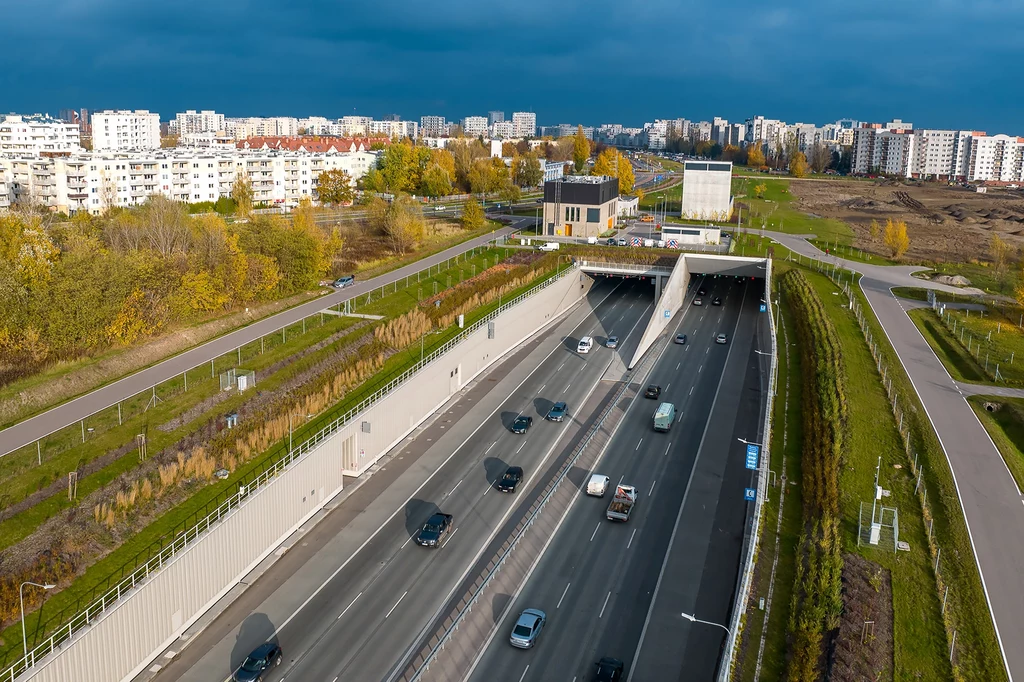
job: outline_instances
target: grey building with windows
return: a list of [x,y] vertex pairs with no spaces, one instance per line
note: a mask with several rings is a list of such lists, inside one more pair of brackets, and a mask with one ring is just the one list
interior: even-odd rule
[[599,176],[568,176],[544,183],[544,209],[543,216],[544,234],[550,236],[594,237],[613,228],[618,211],[618,181],[615,177]]

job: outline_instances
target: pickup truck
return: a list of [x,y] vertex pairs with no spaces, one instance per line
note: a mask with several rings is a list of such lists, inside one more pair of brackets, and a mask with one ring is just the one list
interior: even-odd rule
[[427,547],[436,547],[440,545],[445,537],[450,533],[453,528],[453,515],[438,512],[432,515],[426,522],[416,538],[417,544]]
[[614,496],[607,510],[606,514],[607,520],[618,521],[627,521],[636,502],[638,493],[634,486],[619,484],[616,488]]

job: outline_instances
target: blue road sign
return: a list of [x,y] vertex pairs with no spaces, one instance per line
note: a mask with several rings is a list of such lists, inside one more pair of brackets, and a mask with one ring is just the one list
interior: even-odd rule
[[766,306],[765,304],[761,304],[760,307],[760,312],[762,313],[766,312]]
[[758,469],[759,451],[759,446],[754,444],[747,444],[746,453],[746,469]]
[[744,497],[745,501],[754,501],[756,498],[756,490],[751,488],[745,488]]
[[667,319],[671,317],[671,311],[667,309],[665,310],[664,311],[664,317]]

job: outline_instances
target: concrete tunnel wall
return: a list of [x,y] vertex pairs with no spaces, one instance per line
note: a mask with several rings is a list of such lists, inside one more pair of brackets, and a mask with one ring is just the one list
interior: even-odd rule
[[676,314],[684,304],[691,273],[764,278],[766,271],[766,262],[764,258],[683,254],[678,259],[676,265],[664,286],[643,336],[628,366],[630,370],[635,366],[660,335],[668,328]]

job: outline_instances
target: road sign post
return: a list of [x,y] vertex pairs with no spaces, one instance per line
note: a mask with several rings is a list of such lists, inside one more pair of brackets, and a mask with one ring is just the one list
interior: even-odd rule
[[744,501],[754,501],[756,498],[756,490],[752,488],[745,488],[744,495]]
[[746,451],[746,469],[755,470],[758,468],[759,456],[759,446],[754,444],[747,444]]

